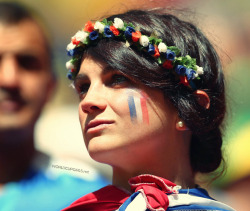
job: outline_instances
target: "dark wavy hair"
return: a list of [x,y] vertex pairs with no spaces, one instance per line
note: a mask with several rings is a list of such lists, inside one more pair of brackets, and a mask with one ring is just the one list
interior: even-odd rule
[[177,110],[180,118],[185,122],[188,128],[192,131],[192,135],[190,149],[190,157],[192,168],[194,172],[208,173],[217,169],[223,160],[221,151],[222,141],[221,124],[225,115],[226,105],[225,107],[224,78],[219,58],[214,48],[208,40],[199,29],[189,22],[183,21],[172,15],[160,13],[156,11],[149,11],[133,10],[125,13],[112,16],[106,19],[113,21],[115,17],[121,18],[124,22],[132,22],[135,26],[139,26],[142,33],[148,36],[156,32],[161,39],[169,46],[175,46],[179,48],[182,56],[189,55],[197,60],[197,65],[203,67],[204,73],[196,84],[197,88],[206,92],[210,98],[210,108],[206,109],[198,103],[197,97],[191,89],[177,82],[175,76],[170,71],[166,71],[155,61],[153,57],[137,50],[132,46],[128,48],[124,47],[124,43],[114,39],[102,40],[95,46],[86,49],[85,53],[96,60],[102,61],[114,69],[116,69],[142,83],[149,87],[160,89],[164,93],[165,97],[171,101]]

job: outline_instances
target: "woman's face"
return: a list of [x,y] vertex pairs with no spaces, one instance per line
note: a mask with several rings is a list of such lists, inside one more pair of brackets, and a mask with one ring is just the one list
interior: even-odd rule
[[80,97],[79,112],[80,122],[86,147],[91,157],[97,161],[106,163],[112,165],[131,165],[132,159],[136,158],[138,162],[145,160],[149,155],[153,155],[165,147],[166,153],[171,146],[171,142],[175,139],[176,131],[175,125],[177,116],[174,108],[168,103],[164,99],[162,92],[145,86],[135,82],[125,76],[116,70],[112,70],[106,66],[95,61],[87,57],[83,61],[79,72],[74,82],[76,90]]

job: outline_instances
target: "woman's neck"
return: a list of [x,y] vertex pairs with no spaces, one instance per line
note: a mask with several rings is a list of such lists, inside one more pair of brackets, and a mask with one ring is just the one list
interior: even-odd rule
[[133,177],[143,174],[150,174],[164,178],[178,185],[182,186],[182,188],[192,188],[195,186],[194,179],[194,174],[191,167],[190,160],[189,150],[187,150],[187,147],[180,147],[175,155],[168,156],[164,150],[160,150],[153,155],[145,156],[145,159],[138,162],[136,162],[131,165],[127,164],[123,164],[122,166],[117,167],[113,167],[113,185],[123,188],[130,191],[130,187],[128,183],[128,180]]

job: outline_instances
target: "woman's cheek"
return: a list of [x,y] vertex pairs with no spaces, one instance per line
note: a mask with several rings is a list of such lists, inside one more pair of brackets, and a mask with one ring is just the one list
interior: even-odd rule
[[112,96],[111,100],[112,102],[112,104],[110,104],[112,108],[115,112],[116,113],[121,117],[124,118],[124,117],[128,117],[130,115],[129,113],[128,100],[128,96],[126,92],[127,91],[124,91],[120,94],[115,95],[117,96]]
[[126,101],[127,107],[129,112],[130,120],[133,124],[149,124],[149,119],[148,108],[147,104],[148,96],[143,92],[139,90],[131,90],[126,92]]

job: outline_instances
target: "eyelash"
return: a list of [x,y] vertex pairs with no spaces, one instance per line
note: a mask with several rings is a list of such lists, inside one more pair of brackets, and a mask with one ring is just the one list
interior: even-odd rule
[[75,88],[80,97],[87,93],[87,92],[89,88],[90,84],[86,83],[82,83],[84,84],[81,84],[78,86],[79,85],[75,86]]
[[111,77],[111,78],[108,84],[110,86],[122,85],[123,84],[126,82],[127,82],[131,81],[125,76],[121,74],[113,74]]
[[[120,88],[125,86],[126,84],[126,83],[130,82],[130,79],[125,76],[121,74],[114,73],[107,81],[105,84],[109,87]],[[90,86],[90,83],[82,83],[80,82],[79,84],[75,84],[74,86],[77,92],[81,99],[82,98],[83,98],[86,93],[87,93]]]

